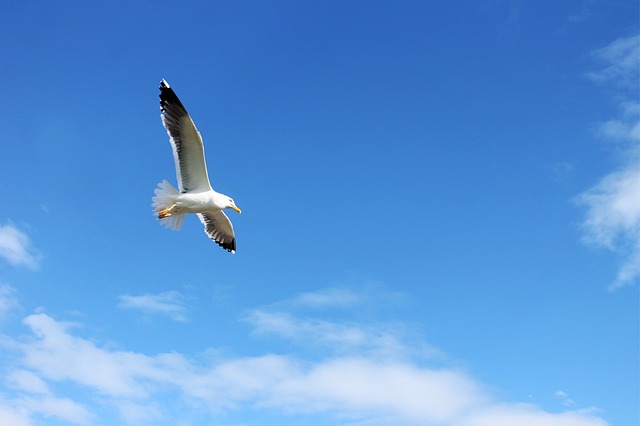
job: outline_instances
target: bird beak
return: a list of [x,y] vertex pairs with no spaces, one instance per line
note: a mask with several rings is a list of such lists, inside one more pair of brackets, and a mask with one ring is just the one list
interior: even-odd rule
[[238,213],[241,214],[241,209],[234,205],[234,206],[231,207]]

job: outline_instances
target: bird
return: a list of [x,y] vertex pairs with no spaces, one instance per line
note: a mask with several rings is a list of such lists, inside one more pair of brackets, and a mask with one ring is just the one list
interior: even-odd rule
[[206,235],[228,252],[236,253],[236,240],[232,223],[223,211],[225,209],[232,209],[241,214],[241,209],[237,207],[233,198],[213,190],[209,180],[205,158],[203,140],[192,119],[184,106],[166,80],[162,79],[159,88],[160,107],[162,123],[166,130],[172,147],[178,184],[178,189],[166,180],[161,181],[155,190],[152,205],[154,213],[161,224],[172,230],[181,230],[187,213],[196,213],[203,225]]

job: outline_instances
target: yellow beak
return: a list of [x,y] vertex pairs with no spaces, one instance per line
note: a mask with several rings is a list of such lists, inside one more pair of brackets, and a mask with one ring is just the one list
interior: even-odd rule
[[241,209],[236,206],[232,206],[232,207],[237,213],[241,214]]

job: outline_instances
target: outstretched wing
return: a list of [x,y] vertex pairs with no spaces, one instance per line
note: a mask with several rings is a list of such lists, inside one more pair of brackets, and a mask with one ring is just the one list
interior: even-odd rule
[[160,84],[160,105],[162,122],[168,133],[173,150],[179,188],[180,192],[197,192],[206,191],[211,189],[206,166],[203,143],[201,136],[182,103],[166,81],[162,80]]
[[214,212],[210,212],[198,213],[198,217],[205,227],[204,229],[206,234],[219,245],[224,249],[232,253],[235,253],[236,247],[236,241],[232,224],[223,211],[216,211]]

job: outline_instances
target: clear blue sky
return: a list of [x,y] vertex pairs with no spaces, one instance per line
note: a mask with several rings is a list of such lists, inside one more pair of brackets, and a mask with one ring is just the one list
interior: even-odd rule
[[[238,426],[300,425],[575,426],[636,425],[639,421],[638,239],[640,228],[639,202],[638,1],[341,1],[51,2],[29,1],[5,3],[0,19],[0,122],[3,128],[0,177],[0,425],[205,425]],[[165,77],[187,107],[203,136],[213,188],[232,196],[244,213],[229,212],[239,242],[235,256],[223,251],[206,237],[196,217],[188,217],[182,232],[172,232],[158,225],[149,207],[155,185],[164,178],[176,184],[171,148],[159,117],[158,82]]]

